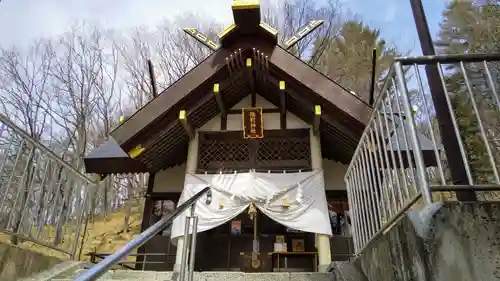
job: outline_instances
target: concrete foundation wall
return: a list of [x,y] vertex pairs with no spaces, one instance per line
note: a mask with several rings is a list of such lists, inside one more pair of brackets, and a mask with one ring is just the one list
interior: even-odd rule
[[61,262],[59,259],[43,255],[39,253],[24,249],[18,247],[10,244],[0,243],[0,281],[14,281],[22,278],[31,276],[43,271],[47,270],[53,267],[57,264]]
[[442,204],[436,204],[420,212],[412,212],[397,222],[395,226],[368,246],[355,262],[356,267],[370,280],[375,281],[382,280],[403,281],[487,281],[500,280],[500,203],[465,203],[451,202]]

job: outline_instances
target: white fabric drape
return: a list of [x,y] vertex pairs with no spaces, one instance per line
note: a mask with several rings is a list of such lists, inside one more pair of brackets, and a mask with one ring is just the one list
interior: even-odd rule
[[[267,216],[279,223],[288,227],[302,231],[330,235],[332,234],[327,205],[322,171],[313,171],[309,172],[287,173],[258,173],[254,172],[227,174],[186,174],[185,185],[179,201],[179,205],[200,191],[208,185],[212,188],[212,201],[211,205],[206,205],[204,197],[196,203],[195,214],[198,218],[198,232],[206,231],[221,225],[232,219],[242,212],[252,203]],[[171,234],[172,242],[176,244],[176,238],[184,234],[186,215],[191,214],[189,209],[174,220]]]

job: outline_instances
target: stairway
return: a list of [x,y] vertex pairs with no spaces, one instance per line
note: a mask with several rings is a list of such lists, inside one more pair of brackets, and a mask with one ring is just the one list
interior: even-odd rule
[[[194,272],[194,281],[258,281],[262,280],[277,281],[341,281],[341,279],[337,279],[335,273],[316,273],[295,272],[289,273],[285,272],[281,273],[253,273],[231,272]],[[138,271],[129,270],[113,270],[108,272],[97,280],[108,281],[120,280],[123,281],[171,281],[179,280],[178,274],[173,272]],[[54,278],[47,279],[47,281],[69,281],[86,269],[80,269],[73,272],[60,274]]]
[[[340,275],[333,272],[324,273],[312,272],[291,272],[269,273],[254,273],[232,272],[223,272],[208,271],[204,272],[194,272],[194,281],[258,281],[262,280],[277,281],[359,281],[355,280],[338,278]],[[179,281],[179,273],[170,272],[140,271],[117,269],[115,270],[110,270],[97,280],[104,281],[112,281],[116,280],[127,281]],[[87,262],[66,262],[44,272],[30,278],[22,279],[22,281],[70,281],[80,274],[85,271],[84,267],[89,266]]]
[[[268,273],[220,272],[210,271],[202,272],[194,272],[194,281],[258,281],[262,280],[277,281],[369,281],[352,262],[333,262],[329,268],[330,272],[325,273],[311,272],[292,272]],[[68,261],[59,264],[46,271],[42,272],[31,277],[20,280],[18,281],[70,281],[90,267],[94,265],[87,262]],[[108,281],[118,280],[127,281],[179,281],[179,275],[173,272],[138,271],[119,269],[107,271],[99,280]]]

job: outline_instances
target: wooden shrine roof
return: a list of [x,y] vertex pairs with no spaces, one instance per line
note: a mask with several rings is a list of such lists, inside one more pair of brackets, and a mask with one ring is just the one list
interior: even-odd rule
[[[276,35],[268,27],[260,25],[260,16],[256,18],[256,11],[239,11],[233,7],[236,27],[231,27],[232,31],[225,35],[221,42],[222,47],[212,54],[117,127],[111,134],[113,144],[105,144],[114,147],[116,161],[122,160],[121,165],[110,165],[110,155],[104,156],[101,148],[89,154],[85,159],[86,171],[90,173],[105,173],[152,172],[185,162],[189,137],[179,119],[179,112],[184,109],[192,127],[198,128],[222,112],[213,90],[214,84],[218,83],[225,110],[229,109],[251,93],[257,93],[278,107],[281,106],[279,81],[286,81],[286,109],[308,123],[313,124],[315,105],[320,105],[322,110],[320,126],[323,157],[333,159],[348,164],[370,115],[371,107],[361,99],[277,45]],[[124,157],[136,148],[141,148],[142,153],[125,163]],[[245,16],[254,20],[243,21],[241,17],[243,12],[248,12]],[[107,158],[107,162],[98,160]]]

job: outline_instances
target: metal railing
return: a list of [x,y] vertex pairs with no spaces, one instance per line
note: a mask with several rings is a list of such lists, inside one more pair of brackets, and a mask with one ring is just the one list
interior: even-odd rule
[[88,199],[90,192],[97,184],[65,162],[57,155],[27,133],[4,115],[0,113],[0,232],[8,234],[12,243],[16,244],[26,241],[52,249],[67,254],[72,258],[75,258],[80,239],[80,232],[83,227],[83,219],[88,210]]
[[[140,267],[143,272],[146,268],[146,265],[149,264],[166,265],[174,261],[168,258],[175,258],[175,254],[159,253],[138,253],[134,254],[129,254],[128,257],[142,258],[141,262],[137,260],[131,261],[126,261],[128,260],[118,262],[116,265],[132,270],[136,270]],[[98,264],[98,259],[102,260],[113,254],[111,253],[98,253],[92,252],[85,255],[90,257],[90,262],[94,264]],[[166,259],[162,261],[154,261],[148,260],[148,257],[163,257]]]
[[[95,280],[132,253],[136,249],[148,241],[173,223],[173,220],[189,208],[191,209],[191,215],[186,218],[186,225],[184,235],[184,246],[181,263],[180,274],[180,281],[185,281],[186,267],[188,268],[188,280],[193,281],[196,243],[197,227],[198,222],[196,216],[194,216],[195,204],[204,194],[207,194],[206,199],[206,204],[211,204],[211,191],[210,187],[206,187],[174,210],[171,216],[163,218],[147,229],[120,249],[74,279],[74,281],[90,281]],[[189,222],[192,218],[193,223]]]
[[[476,194],[479,200],[493,200],[499,198],[500,182],[499,176],[500,164],[500,99],[499,95],[500,77],[500,54],[479,54],[475,55],[456,55],[424,57],[408,57],[396,59],[375,104],[374,109],[346,173],[345,179],[352,216],[355,250],[358,255],[372,241],[385,231],[408,210],[427,206],[433,202],[445,200],[456,200],[458,192],[468,191]],[[452,122],[437,125],[438,121],[434,99],[422,73],[426,67],[434,67],[439,78],[444,95],[440,110],[446,112]],[[453,179],[450,167],[458,163],[451,163],[445,155],[450,155],[442,140],[455,137],[459,150],[452,152],[460,158],[466,174],[466,181],[459,182]],[[443,125],[452,127],[454,135],[442,136]]]

